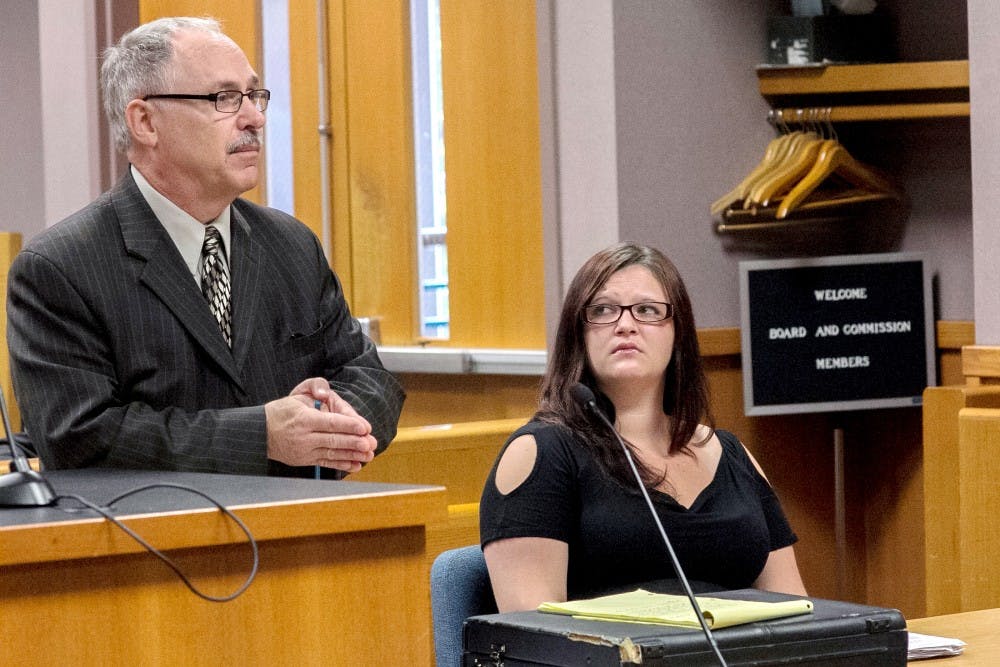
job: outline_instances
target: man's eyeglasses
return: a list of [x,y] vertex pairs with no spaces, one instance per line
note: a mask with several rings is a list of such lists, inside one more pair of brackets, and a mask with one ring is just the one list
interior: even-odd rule
[[244,93],[237,90],[225,90],[210,94],[199,95],[191,94],[153,94],[144,96],[141,100],[158,99],[195,99],[212,101],[217,111],[224,113],[236,113],[241,107],[244,97],[249,98],[258,111],[262,112],[266,110],[271,94],[268,89],[254,89]]
[[671,318],[674,313],[673,305],[665,302],[644,302],[630,305],[606,304],[594,304],[584,307],[584,318],[587,322],[595,324],[608,324],[617,322],[621,317],[624,311],[628,310],[636,321],[646,323],[660,322]]

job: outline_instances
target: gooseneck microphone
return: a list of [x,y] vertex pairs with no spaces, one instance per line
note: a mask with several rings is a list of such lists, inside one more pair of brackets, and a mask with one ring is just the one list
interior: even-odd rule
[[719,664],[725,667],[727,664],[719,649],[702,611],[694,595],[660,519],[656,511],[629,449],[619,432],[597,404],[595,395],[588,387],[581,383],[576,383],[570,389],[571,396],[577,403],[597,416],[609,429],[621,446],[627,460],[668,552],[674,570],[687,596],[709,644]]
[[11,452],[11,471],[0,476],[0,507],[5,506],[37,507],[51,505],[56,501],[56,495],[50,484],[43,476],[33,469],[18,444],[12,427],[4,392],[0,388],[0,413]]

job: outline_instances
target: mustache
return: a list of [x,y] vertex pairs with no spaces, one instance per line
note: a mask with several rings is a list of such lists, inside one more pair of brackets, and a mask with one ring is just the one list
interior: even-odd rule
[[258,149],[262,148],[263,141],[262,137],[258,132],[251,130],[245,130],[236,141],[229,143],[226,147],[227,153],[232,153],[236,152],[242,148],[248,146],[252,146]]

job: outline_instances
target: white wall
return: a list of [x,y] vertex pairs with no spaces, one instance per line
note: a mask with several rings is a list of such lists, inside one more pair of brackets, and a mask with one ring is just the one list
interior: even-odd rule
[[0,209],[5,213],[0,230],[21,232],[25,240],[91,201],[100,192],[98,119],[97,56],[94,35],[94,0],[20,0],[0,3],[0,88],[4,92],[4,101],[0,109],[3,130],[0,134]]
[[971,0],[968,4],[971,120],[973,227],[973,258],[976,343],[983,345],[1000,345],[1000,223],[1000,119],[994,111],[1000,99],[1000,4],[987,0]]
[[774,132],[766,121],[768,106],[759,94],[754,67],[761,62],[766,44],[766,0],[731,2],[724,0],[671,0],[662,3],[645,0],[616,0],[614,10],[620,234],[625,238],[657,246],[676,264],[690,293],[698,327],[739,327],[738,260],[748,257],[727,252],[715,232],[709,204],[735,186],[760,159]]
[[618,241],[618,185],[616,148],[613,0],[537,0],[541,156],[543,199],[545,278],[547,335],[550,343],[556,329],[563,296],[570,280],[585,260],[596,251]]
[[[0,106],[0,209],[2,217],[0,230],[19,232],[26,235],[44,227],[44,202],[41,111],[42,105],[39,57],[39,28],[37,10],[33,2],[0,2],[0,88],[3,92],[3,102]],[[82,113],[83,105],[78,105],[78,111]]]
[[93,0],[37,0],[39,23],[39,59],[41,66],[41,114],[43,138],[42,151],[44,166],[44,222],[51,225],[84,206],[100,193],[100,143],[97,112],[100,102],[96,65],[98,57],[94,31],[95,20]]
[[[793,255],[778,242],[764,254],[744,247],[731,249],[715,233],[709,204],[740,181],[759,160],[773,133],[766,120],[768,105],[759,93],[755,68],[765,57],[767,1],[733,3],[728,0],[628,0],[572,2],[554,0],[553,85],[556,111],[557,221],[559,231],[561,270],[566,282],[589,252],[619,238],[648,243],[662,248],[677,264],[690,290],[699,327],[739,327],[738,261]],[[981,296],[973,307],[971,258],[973,253],[968,119],[887,123],[847,123],[837,128],[844,142],[858,158],[890,171],[901,180],[913,203],[909,219],[895,241],[897,250],[925,252],[936,281],[939,320],[977,319]],[[965,3],[886,2],[899,18],[900,54],[907,60],[965,58]],[[981,62],[992,65],[1000,54],[988,53]],[[827,251],[818,243],[810,254],[841,254]],[[613,49],[613,67],[607,67],[607,48]],[[605,138],[609,122],[614,124],[615,137]],[[969,16],[969,23],[991,23]],[[592,114],[598,127],[587,127]],[[613,102],[614,112],[600,113]]]
[[561,257],[565,287],[585,260],[598,250],[618,241],[618,205],[619,187],[617,166],[615,88],[615,50],[612,0],[556,0],[553,27],[553,43],[555,88],[557,160],[561,230]]

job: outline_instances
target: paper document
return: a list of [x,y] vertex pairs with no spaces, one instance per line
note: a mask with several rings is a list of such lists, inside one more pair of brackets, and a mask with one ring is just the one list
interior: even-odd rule
[[908,632],[908,660],[913,660],[958,655],[963,652],[966,643],[959,639],[941,637]]
[[[581,618],[661,624],[684,627],[700,627],[700,623],[695,614],[687,596],[656,593],[638,589],[636,591],[584,600],[556,603],[545,602],[537,608],[542,612],[563,614]],[[806,598],[779,602],[765,602],[705,597],[695,597],[710,628],[722,628],[757,621],[809,613],[813,611],[813,603]]]

